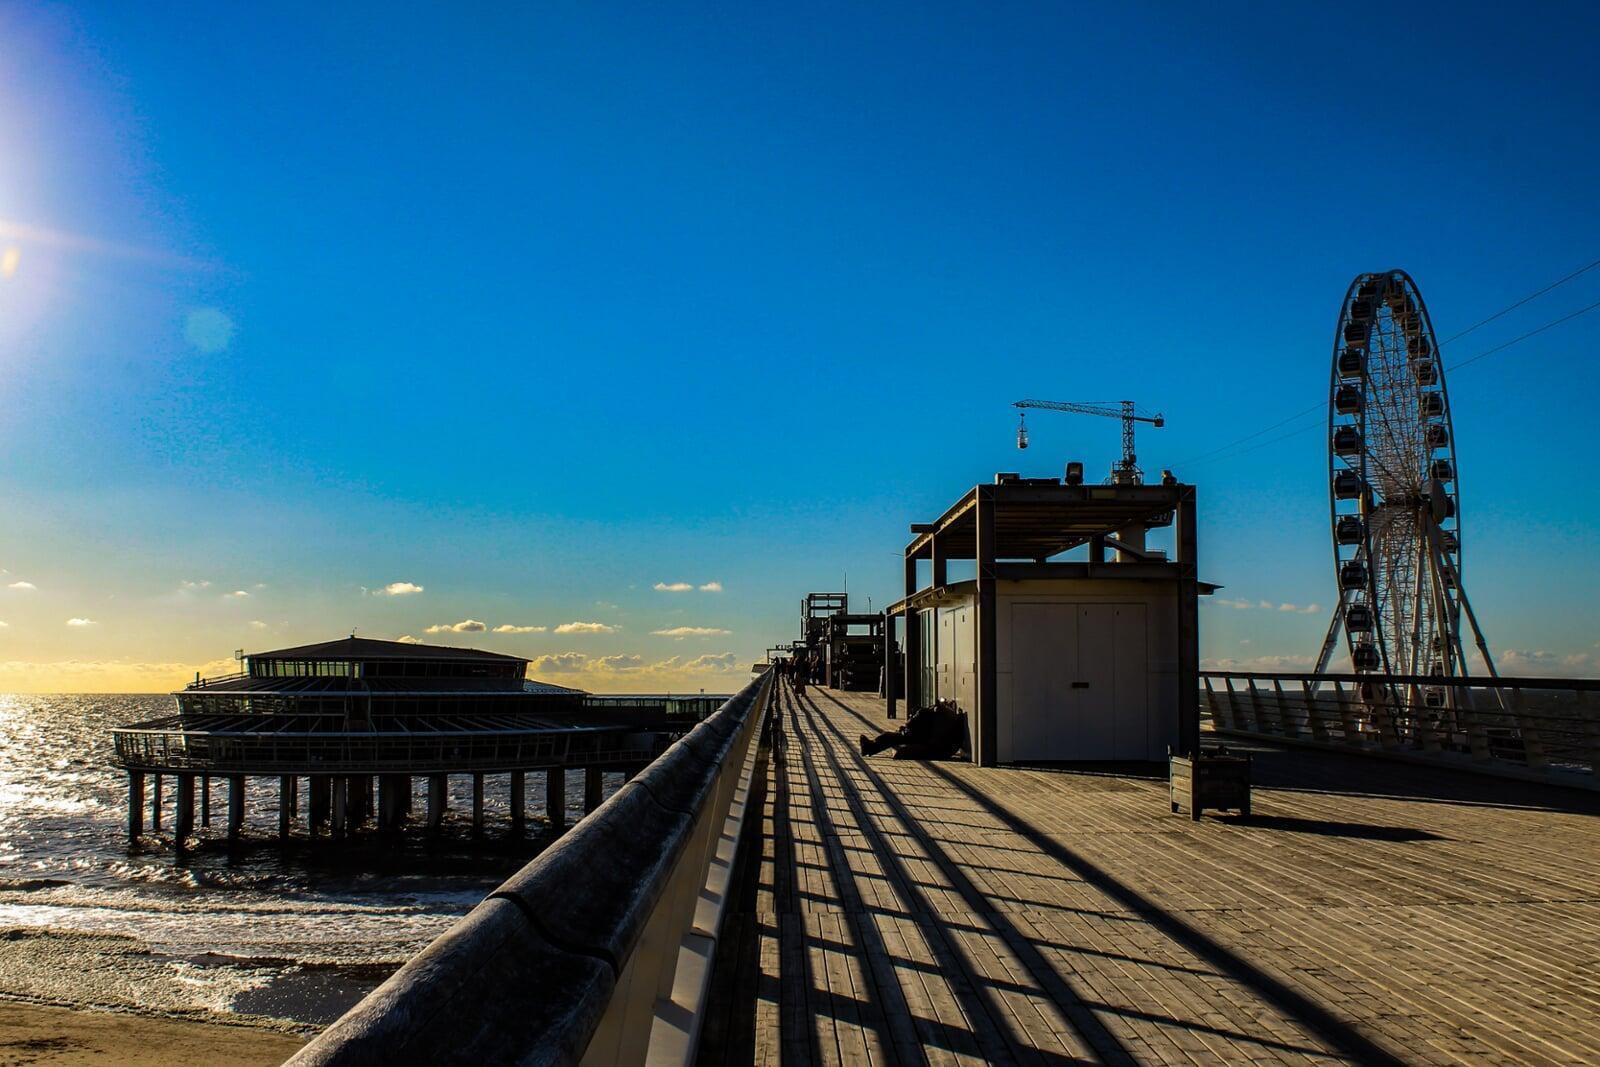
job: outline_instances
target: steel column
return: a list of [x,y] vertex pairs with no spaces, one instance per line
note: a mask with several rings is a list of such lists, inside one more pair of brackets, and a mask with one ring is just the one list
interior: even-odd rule
[[280,839],[287,840],[291,835],[293,821],[295,813],[295,777],[286,775],[279,778],[278,829]]
[[[921,705],[921,663],[922,659],[920,613],[908,604],[903,613],[905,637],[903,694],[907,716]],[[908,553],[904,560],[904,595],[908,600],[918,591],[916,577],[916,558]]]
[[143,826],[144,790],[145,774],[139,771],[129,771],[128,834],[130,845],[136,842],[142,834]]
[[1199,683],[1198,544],[1196,489],[1186,485],[1181,492],[1174,519],[1175,552],[1180,574],[1178,585],[1178,648],[1177,675],[1180,755],[1195,756],[1199,749]]
[[978,688],[975,713],[976,737],[972,761],[983,766],[995,766],[997,762],[997,601],[995,513],[994,486],[978,486],[975,491],[976,513],[976,611]]
[[474,836],[481,835],[484,825],[484,774],[475,772],[471,777],[471,829]]
[[177,789],[175,799],[175,847],[180,851],[185,849],[187,839],[193,835],[195,810],[195,776],[191,774],[178,774],[177,779]]
[[236,841],[241,834],[245,812],[246,777],[241,774],[230,774],[228,778],[228,812],[227,833],[229,841]]

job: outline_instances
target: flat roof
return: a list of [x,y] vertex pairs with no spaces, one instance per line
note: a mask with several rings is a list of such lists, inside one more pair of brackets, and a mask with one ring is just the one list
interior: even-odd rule
[[311,696],[319,694],[341,694],[387,696],[478,695],[519,697],[529,695],[552,696],[585,696],[586,691],[533,680],[486,678],[417,678],[395,677],[355,678],[343,676],[254,677],[247,675],[235,675],[191,685],[178,692],[182,695],[205,694],[226,694]]
[[1193,485],[1043,485],[1035,483],[1002,483],[969,489],[936,522],[913,524],[914,537],[905,550],[907,558],[929,558],[935,536],[945,558],[977,558],[977,500],[980,489],[992,494],[994,509],[995,559],[1046,559],[1136,523],[1152,521],[1175,509],[1185,494],[1194,494]]
[[336,640],[248,654],[250,659],[351,660],[466,660],[527,662],[525,658],[474,649],[357,637],[353,635]]

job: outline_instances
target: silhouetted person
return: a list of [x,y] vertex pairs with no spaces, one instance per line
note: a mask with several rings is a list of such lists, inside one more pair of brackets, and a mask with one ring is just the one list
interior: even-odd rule
[[941,759],[953,757],[965,745],[965,717],[952,700],[940,700],[932,707],[921,708],[913,712],[904,726],[895,731],[882,733],[875,737],[864,734],[860,735],[861,754],[868,756],[893,748],[897,759]]
[[797,696],[804,694],[810,669],[807,657],[802,654],[796,660],[793,679],[794,689]]

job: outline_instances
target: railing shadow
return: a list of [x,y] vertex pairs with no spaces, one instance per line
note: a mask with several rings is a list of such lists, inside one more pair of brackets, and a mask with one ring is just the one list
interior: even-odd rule
[[[1138,1012],[1088,996],[1046,959],[1034,939],[1020,930],[1005,912],[988,907],[988,899],[956,862],[838,727],[814,703],[802,709],[811,729],[819,735],[825,730],[833,734],[841,744],[817,746],[832,766],[836,778],[862,832],[874,844],[886,869],[892,868],[897,881],[923,902],[923,912],[933,918],[937,913],[906,872],[901,857],[877,825],[861,793],[834,753],[841,748],[849,754],[857,770],[877,788],[872,801],[886,806],[970,910],[980,914],[1032,977],[1040,992],[1054,1001],[1085,1043],[1107,1062],[1135,1062],[1133,1052],[1098,1018],[1101,1013],[1143,1018]],[[1006,1059],[1047,1055],[1015,1035],[1005,1021],[1006,1013],[982,979],[974,975],[969,994],[1005,1040]],[[1326,1055],[1321,1049],[1279,1041],[1267,1035],[1239,1032],[1196,1023],[1192,1028],[1273,1051],[1312,1056]],[[960,950],[944,942],[944,930],[933,923],[930,944],[946,973],[967,973]],[[1348,1042],[1359,1050],[1351,1055],[1365,1063],[1398,1063],[1380,1048],[1361,1039]],[[925,763],[932,771],[955,783],[984,809],[991,808],[984,796],[959,785],[957,776],[937,763]],[[822,690],[817,693],[859,718],[855,711]]]
[[[1031,823],[942,764],[930,761],[922,765],[1007,827],[1085,882],[1145,919],[1162,934],[1227,977],[1240,983],[1338,1054],[1361,1064],[1399,1066],[1403,1061],[1359,1031],[1355,1026],[1191,925],[1079,853],[1034,827]],[[943,856],[942,850],[919,825],[914,815],[898,802],[864,758],[857,756],[862,768],[911,833],[931,856]],[[990,912],[999,927],[1009,927],[1007,945],[1026,945],[1033,959],[1023,958],[1036,975],[1055,973],[1028,940],[1010,926],[1003,913]],[[977,892],[947,857],[940,863],[964,896],[979,897]],[[825,693],[821,694],[861,721],[871,723],[845,704]],[[1234,1038],[1285,1047],[1260,1036],[1235,1034]],[[827,728],[848,746],[849,739],[824,718]],[[1292,1051],[1310,1055],[1324,1055],[1320,1050],[1293,1046]]]

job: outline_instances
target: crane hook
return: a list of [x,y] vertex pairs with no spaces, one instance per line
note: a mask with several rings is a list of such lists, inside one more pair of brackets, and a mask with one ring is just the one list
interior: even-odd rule
[[1025,413],[1019,411],[1019,423],[1016,437],[1018,450],[1024,450],[1028,448],[1028,436],[1025,424]]

